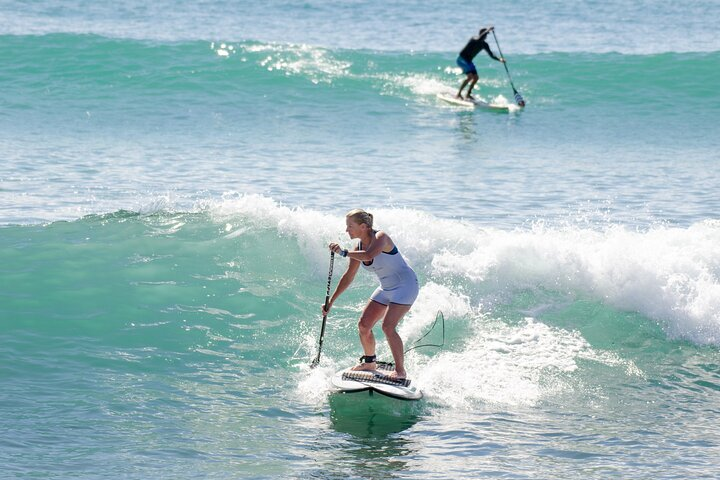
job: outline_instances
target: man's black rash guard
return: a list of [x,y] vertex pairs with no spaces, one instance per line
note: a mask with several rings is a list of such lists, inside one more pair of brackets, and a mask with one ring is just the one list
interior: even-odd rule
[[489,45],[485,42],[484,38],[482,39],[479,37],[472,37],[460,53],[459,56],[468,62],[472,62],[473,59],[480,51],[485,50],[491,58],[499,61],[499,58],[494,55],[490,49]]

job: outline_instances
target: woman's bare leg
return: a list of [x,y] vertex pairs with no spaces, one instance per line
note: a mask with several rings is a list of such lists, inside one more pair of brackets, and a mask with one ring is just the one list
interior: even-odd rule
[[392,353],[395,365],[395,370],[390,376],[397,378],[406,378],[406,373],[404,366],[404,355],[403,342],[396,329],[400,321],[403,317],[410,309],[412,305],[400,305],[391,303],[388,307],[383,321],[382,328],[387,340]]
[[[361,343],[365,356],[371,356],[375,355],[376,343],[372,329],[377,322],[383,317],[388,309],[388,307],[373,300],[370,300],[363,311],[358,323],[358,330]],[[363,363],[353,367],[353,370],[375,370],[377,366],[376,362]]]

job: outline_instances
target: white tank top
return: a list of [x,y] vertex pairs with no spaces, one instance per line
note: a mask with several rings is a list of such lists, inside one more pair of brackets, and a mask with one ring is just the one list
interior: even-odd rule
[[[415,284],[417,280],[415,273],[395,246],[391,252],[381,252],[378,256],[374,257],[369,265],[364,262],[361,262],[365,269],[373,272],[378,276],[382,288],[386,290],[399,287],[405,283]],[[363,250],[362,244],[360,241],[358,249]]]

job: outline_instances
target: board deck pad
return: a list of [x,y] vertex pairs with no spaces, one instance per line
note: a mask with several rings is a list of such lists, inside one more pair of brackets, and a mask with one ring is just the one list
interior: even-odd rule
[[394,369],[394,364],[382,362],[378,362],[378,368],[374,371],[344,371],[342,375],[342,380],[353,380],[365,382],[376,383],[409,387],[411,382],[409,379],[397,379],[389,377],[386,372],[392,372]]
[[370,371],[355,371],[350,367],[337,372],[332,378],[332,384],[342,393],[351,393],[368,392],[372,395],[375,392],[390,397],[402,400],[420,400],[423,396],[422,392],[413,385],[410,379],[394,379],[387,375],[394,370],[394,364],[382,362],[378,362],[377,369]]

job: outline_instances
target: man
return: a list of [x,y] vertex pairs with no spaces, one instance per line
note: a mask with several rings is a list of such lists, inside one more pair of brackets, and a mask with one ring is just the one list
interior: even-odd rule
[[496,60],[505,63],[504,58],[495,56],[485,40],[487,36],[494,29],[493,25],[487,28],[481,28],[478,35],[471,38],[460,53],[456,61],[467,77],[463,82],[457,94],[457,98],[462,99],[462,92],[465,86],[470,83],[465,99],[469,100],[473,100],[471,93],[472,90],[478,80],[477,70],[472,60],[480,51],[485,50],[490,57]]

